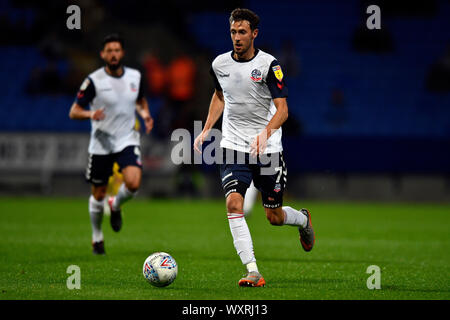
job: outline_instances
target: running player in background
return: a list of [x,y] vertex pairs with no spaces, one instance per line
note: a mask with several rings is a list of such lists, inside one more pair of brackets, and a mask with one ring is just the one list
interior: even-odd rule
[[86,180],[92,184],[92,194],[89,199],[89,210],[92,229],[92,245],[94,254],[105,254],[104,238],[101,226],[103,218],[104,200],[106,195],[108,180],[113,172],[113,165],[116,161],[124,180],[119,189],[116,196],[108,198],[108,205],[111,213],[110,222],[113,230],[117,232],[121,229],[122,225],[121,207],[125,202],[134,197],[141,184],[142,168],[140,153],[140,133],[135,129],[136,111],[144,121],[146,134],[150,133],[153,127],[153,122],[143,90],[140,71],[123,66],[122,61],[124,54],[124,43],[122,38],[115,34],[105,36],[100,53],[105,65],[92,73],[85,79],[80,88],[75,101],[72,106],[69,115],[71,119],[82,120],[91,120],[91,134],[89,146],[89,160],[86,172]]
[[253,181],[252,181],[245,194],[243,208],[244,216],[246,217],[250,215],[256,201],[258,193],[258,191],[254,185]]
[[[305,251],[310,251],[313,247],[315,240],[314,232],[311,223],[311,215],[307,209],[297,210],[287,206],[282,206],[284,189],[287,179],[287,171],[283,158],[281,138],[282,133],[281,126],[288,118],[287,91],[281,67],[274,57],[254,47],[254,40],[258,34],[259,16],[247,9],[234,9],[229,19],[231,38],[234,50],[220,55],[213,61],[211,71],[215,84],[215,91],[212,97],[206,122],[201,134],[194,140],[194,150],[201,152],[200,147],[223,111],[221,148],[224,156],[223,162],[220,166],[222,185],[225,194],[228,220],[236,251],[247,270],[246,275],[238,281],[239,286],[261,287],[265,285],[265,280],[259,272],[256,262],[251,235],[244,216],[243,207],[245,193],[253,179],[255,186],[261,193],[266,216],[270,223],[275,226],[290,225],[298,228],[301,245]],[[274,168],[260,161],[263,154],[268,155],[281,165]],[[242,165],[237,159],[246,159]],[[256,158],[258,161],[250,161],[250,157]],[[270,174],[262,171],[269,168]],[[233,159],[229,159],[228,154],[232,155]]]
[[[119,171],[121,170],[117,162],[114,162],[113,166],[112,175],[109,177],[107,185],[106,195],[109,196],[116,196],[118,193],[122,184],[124,181],[123,174]],[[135,129],[136,131],[140,131],[140,123],[138,119],[136,119],[135,124]]]

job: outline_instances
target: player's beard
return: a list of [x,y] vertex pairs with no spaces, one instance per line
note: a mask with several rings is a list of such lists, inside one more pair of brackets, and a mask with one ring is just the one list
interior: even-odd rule
[[115,64],[111,63],[107,63],[107,65],[109,69],[109,70],[114,71],[118,70],[122,65],[122,61],[120,60],[118,60]]
[[251,47],[251,43],[250,43],[246,46],[245,47],[243,43],[241,43],[240,51],[238,52],[235,46],[234,50],[237,56],[241,58],[242,57],[249,51]]

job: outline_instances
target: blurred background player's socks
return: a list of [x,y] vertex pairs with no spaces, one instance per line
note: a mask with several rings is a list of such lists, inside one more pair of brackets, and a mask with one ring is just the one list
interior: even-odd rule
[[135,196],[137,192],[132,192],[129,190],[127,188],[124,183],[120,186],[120,187],[118,192],[114,199],[113,203],[112,204],[114,210],[119,210],[122,204],[129,200]]
[[306,227],[307,223],[307,217],[302,213],[288,206],[283,206],[282,208],[285,213],[285,219],[284,224],[287,225],[303,227],[303,228]]
[[230,228],[232,235],[234,241],[233,242],[237,252],[243,264],[249,268],[256,269],[250,271],[257,271],[256,265],[256,260],[254,254],[252,241],[249,229],[247,225],[246,221],[244,217],[244,213],[227,213]]
[[101,227],[103,215],[103,211],[104,205],[103,201],[97,201],[92,194],[89,199],[89,211],[92,228],[93,234],[92,233],[92,238],[93,242],[98,242],[103,241],[103,235]]
[[243,209],[245,216],[249,215],[253,207],[257,197],[258,193],[258,191],[254,185],[253,180],[246,192],[244,199]]

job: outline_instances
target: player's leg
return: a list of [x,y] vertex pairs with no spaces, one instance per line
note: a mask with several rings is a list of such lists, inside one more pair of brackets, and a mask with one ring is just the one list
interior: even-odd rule
[[142,165],[140,159],[140,154],[139,147],[135,146],[129,146],[117,155],[117,161],[122,173],[124,182],[122,183],[116,196],[108,198],[108,202],[111,212],[111,225],[114,231],[119,231],[122,226],[122,221],[121,208],[124,203],[135,197],[140,186],[142,177]]
[[226,199],[227,215],[231,232],[233,237],[233,242],[237,252],[243,264],[247,267],[248,271],[258,271],[256,265],[256,260],[254,254],[253,245],[250,232],[242,210],[244,200],[241,194],[237,192],[231,192]]
[[288,206],[283,206],[283,212],[285,213],[285,217],[284,224],[294,226],[298,226],[299,234],[299,238],[302,246],[305,251],[311,251],[314,245],[315,241],[315,234],[312,226],[311,219],[311,215],[308,209],[303,208],[298,211]]
[[140,187],[142,176],[142,170],[140,167],[129,165],[122,169],[121,171],[123,175],[124,181],[120,187],[115,199],[115,205],[119,208],[126,202],[136,196],[137,192]]
[[106,193],[106,186],[98,186],[92,185],[92,193],[89,200],[89,210],[90,218],[92,229],[92,238],[93,254],[105,254],[104,245],[104,238],[101,225],[102,225],[103,216],[104,200]]
[[242,263],[246,266],[248,273],[238,282],[239,286],[264,286],[265,282],[263,278],[259,273],[256,262],[251,235],[243,213],[244,196],[247,188],[251,181],[251,172],[246,164],[225,164],[220,165],[220,169],[222,180],[222,186],[224,190],[226,198],[227,216],[231,233],[233,238],[233,243]]
[[92,184],[91,190],[91,194],[89,198],[89,212],[92,230],[92,238],[93,254],[105,254],[104,245],[104,239],[101,225],[102,225],[103,216],[104,200],[106,193],[108,179],[112,171],[112,166],[113,164],[111,156],[107,155],[90,155],[88,166],[86,172],[86,180]]
[[296,210],[288,206],[282,206],[284,207],[272,208],[265,208],[266,216],[269,221],[272,225],[278,226],[287,225],[299,227],[298,228],[300,236],[300,241],[302,246],[305,251],[310,251],[314,245],[315,239],[315,235],[312,226],[311,221],[311,217],[310,212],[306,209]]
[[314,245],[315,237],[311,222],[311,217],[310,212],[306,209],[297,210],[287,206],[283,206],[283,195],[287,180],[287,169],[281,152],[274,160],[278,159],[278,163],[273,168],[273,173],[266,171],[265,174],[255,175],[255,183],[261,190],[263,205],[265,209],[266,217],[271,224],[276,226],[289,225],[297,227],[299,231],[301,245],[305,251],[310,251]]
[[243,209],[245,217],[249,216],[256,200],[258,193],[258,191],[254,185],[253,180],[246,192],[244,199]]
[[282,209],[281,207],[275,208],[266,208],[265,206],[264,210],[265,210],[267,220],[269,221],[271,225],[277,226],[281,226],[285,224],[284,222],[285,218],[285,214]]
[[256,262],[251,235],[243,213],[243,207],[244,199],[241,193],[233,192],[228,195],[226,200],[227,210],[227,215],[230,229],[233,239],[233,243],[242,263],[246,266],[247,273],[238,283],[239,286],[255,287],[260,287],[265,285],[265,281],[259,272]]

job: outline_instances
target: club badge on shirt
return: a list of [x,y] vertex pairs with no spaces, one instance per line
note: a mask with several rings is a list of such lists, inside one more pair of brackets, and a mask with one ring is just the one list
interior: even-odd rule
[[254,69],[253,71],[252,69],[251,75],[251,79],[256,82],[260,82],[262,79],[262,74],[260,70],[256,69]]

